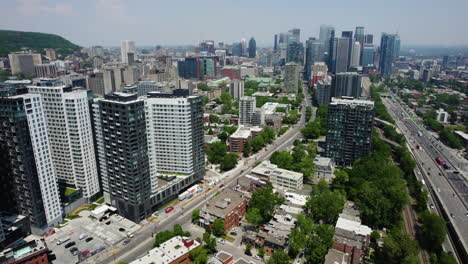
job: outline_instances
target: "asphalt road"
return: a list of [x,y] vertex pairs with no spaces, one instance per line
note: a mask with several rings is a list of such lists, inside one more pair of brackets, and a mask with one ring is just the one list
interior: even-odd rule
[[[446,170],[434,160],[441,155],[435,148],[431,140],[431,134],[426,129],[415,124],[418,121],[406,119],[408,116],[399,103],[394,100],[382,99],[388,110],[395,120],[398,127],[406,137],[409,146],[414,156],[420,172],[417,177],[425,176],[428,186],[432,187],[431,194],[436,196],[447,215],[447,219],[451,223],[459,237],[466,253],[468,234],[468,223],[467,208],[465,202],[467,193],[466,184],[466,180],[461,176],[454,177],[452,173],[454,164],[451,163],[452,170]],[[422,147],[419,151],[415,146],[419,144]],[[432,196],[430,204],[435,204]],[[421,130],[422,136],[417,135]],[[455,187],[451,184],[455,182]]]
[[[156,223],[148,223],[135,233],[130,243],[125,246],[120,244],[108,249],[82,263],[106,263],[130,262],[145,255],[149,251],[154,240],[152,236],[154,233],[172,228],[174,224],[181,224],[191,221],[191,212],[195,209],[201,207],[220,189],[216,187],[193,200],[188,204],[183,202],[179,203],[171,213],[165,218]],[[305,86],[303,90],[305,98],[302,106],[300,121],[274,142],[274,144],[269,145],[260,152],[246,160],[246,164],[238,167],[227,173],[227,176],[224,181],[225,186],[232,187],[236,184],[236,179],[249,173],[256,161],[262,161],[267,159],[274,151],[286,149],[292,145],[295,139],[301,138],[300,129],[305,126],[305,112],[306,106],[311,106],[311,102],[310,97]]]

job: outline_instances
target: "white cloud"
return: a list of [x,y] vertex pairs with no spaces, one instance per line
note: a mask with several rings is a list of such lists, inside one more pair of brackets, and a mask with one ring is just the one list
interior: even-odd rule
[[52,6],[47,6],[40,0],[17,0],[18,4],[16,8],[19,13],[28,15],[33,14],[48,14],[69,15],[73,15],[73,6],[69,3],[56,3]]

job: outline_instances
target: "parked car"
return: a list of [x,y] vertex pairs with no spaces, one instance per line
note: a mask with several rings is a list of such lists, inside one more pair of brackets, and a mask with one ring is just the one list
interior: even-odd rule
[[119,228],[119,231],[124,232],[125,232],[125,229],[123,228]]
[[134,234],[130,232],[128,232],[127,235],[127,237],[132,238],[134,237]]
[[94,240],[93,239],[93,237],[89,237],[84,240],[87,242]]
[[88,235],[86,234],[81,234],[79,238],[81,240],[82,240],[88,237]]
[[122,244],[124,245],[128,244],[131,240],[129,239],[125,239]]
[[68,243],[65,245],[65,248],[68,248],[73,246],[77,244],[73,241]]
[[74,256],[76,256],[77,255],[79,251],[78,248],[74,247],[70,249],[71,254]]
[[165,213],[169,213],[173,211],[174,209],[174,207],[170,206],[167,208],[166,207]]
[[58,245],[59,245],[70,240],[70,237],[66,237],[61,239],[60,239],[55,243]]

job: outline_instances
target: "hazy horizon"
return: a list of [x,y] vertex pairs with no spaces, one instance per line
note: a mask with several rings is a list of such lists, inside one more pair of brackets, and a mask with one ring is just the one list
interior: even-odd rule
[[245,0],[207,0],[200,2],[181,0],[176,2],[155,0],[83,0],[79,1],[65,0],[12,0],[2,4],[4,18],[0,24],[0,28],[5,29],[50,33],[59,35],[83,47],[95,45],[110,46],[119,46],[121,40],[134,40],[137,46],[173,46],[196,45],[202,40],[208,39],[227,43],[238,42],[242,38],[248,39],[253,36],[256,40],[258,46],[272,46],[274,34],[296,27],[301,29],[301,42],[310,37],[318,37],[320,24],[330,24],[335,26],[337,31],[354,30],[356,26],[363,26],[366,34],[374,34],[374,44],[379,44],[381,32],[399,33],[402,46],[468,46],[468,35],[464,26],[468,25],[468,18],[464,13],[468,8],[468,0],[427,1],[417,0],[408,1],[398,0],[382,3],[377,1],[363,0],[358,2],[342,0],[330,2],[300,0],[285,2],[258,0],[254,2]]

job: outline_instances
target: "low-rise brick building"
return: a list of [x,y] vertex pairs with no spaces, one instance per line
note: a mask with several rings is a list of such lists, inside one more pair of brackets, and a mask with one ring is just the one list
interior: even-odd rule
[[247,207],[247,197],[242,193],[230,189],[226,189],[218,195],[214,197],[201,209],[200,216],[200,225],[204,227],[212,225],[217,218],[221,218],[224,219],[224,230],[227,231],[233,227],[238,226],[243,216],[245,215]]

